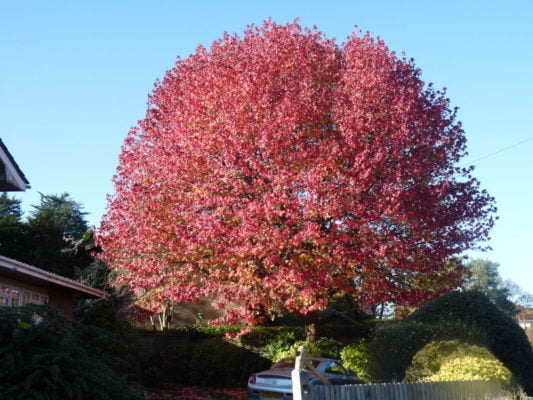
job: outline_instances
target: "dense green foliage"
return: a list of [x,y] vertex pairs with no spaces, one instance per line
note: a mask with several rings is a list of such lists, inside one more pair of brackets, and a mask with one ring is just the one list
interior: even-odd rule
[[431,341],[460,339],[467,343],[485,345],[486,339],[482,331],[478,328],[470,324],[455,321],[430,323],[421,323],[415,321],[411,322],[402,322],[391,324],[384,324],[377,327],[370,343],[370,361],[369,372],[372,382],[384,382],[403,381],[406,370],[409,366],[415,354]]
[[297,349],[302,345],[306,346],[308,356],[319,357],[339,358],[343,344],[337,340],[333,338],[322,337],[312,342],[298,339],[294,331],[282,331],[269,341],[262,349],[261,354],[266,358],[274,362],[286,357],[291,357],[295,356]]
[[145,374],[145,385],[156,386],[162,383],[170,383],[216,387],[233,386],[243,386],[251,374],[265,369],[272,365],[270,361],[249,350],[231,343],[220,338],[213,337],[208,339],[184,340],[178,341],[176,345],[169,347],[164,353],[156,355],[145,361],[143,367]]
[[273,355],[272,361],[277,361],[286,357],[294,357],[297,351],[300,346],[305,346],[307,350],[307,356],[312,357],[323,357],[336,359],[340,358],[340,353],[343,347],[342,343],[332,338],[320,338],[312,342],[302,340],[294,342],[292,345],[287,348],[281,348],[276,352]]
[[412,322],[425,323],[441,323],[446,324],[452,321],[461,321],[465,323],[474,325],[485,334],[487,347],[513,374],[519,383],[529,395],[533,395],[533,351],[524,331],[515,321],[501,311],[482,293],[473,291],[452,292],[433,301],[422,307],[407,319]]
[[360,339],[343,348],[340,353],[340,356],[343,366],[348,369],[355,372],[358,378],[367,381],[371,381],[370,372],[370,349],[368,340],[364,339]]
[[111,272],[106,263],[102,261],[95,259],[86,267],[82,269],[77,267],[75,274],[78,281],[86,285],[103,290],[109,293],[113,293],[117,290],[109,284]]
[[308,355],[330,357],[340,359],[340,354],[345,342],[351,342],[355,339],[368,336],[369,327],[355,326],[329,325],[322,332],[331,332],[333,337],[322,338],[313,343],[304,342],[304,327],[300,326],[253,327],[249,332],[241,336],[236,341],[225,337],[237,334],[242,328],[217,326],[213,327],[176,327],[163,332],[142,331],[146,334],[176,337],[175,344],[144,362],[145,383],[150,386],[158,385],[164,382],[170,383],[218,386],[225,385],[242,386],[251,374],[268,368],[275,361],[283,357],[294,356],[296,348],[302,344],[307,345]]
[[[257,348],[262,348],[268,344],[279,340],[280,338],[291,344],[298,340],[305,340],[304,326],[254,326],[247,331],[244,335],[240,336],[239,341],[242,345]],[[179,326],[160,331],[148,330],[144,329],[139,332],[160,335],[174,335],[186,337],[193,339],[230,336],[238,334],[244,328],[237,326]],[[344,342],[349,343],[355,338],[369,337],[371,329],[368,325],[359,324],[351,325],[336,325],[332,324],[320,326],[319,331],[320,337],[332,338]],[[286,335],[286,339],[282,338]]]
[[453,340],[449,341],[438,341],[432,342],[423,347],[414,357],[411,365],[406,372],[405,381],[411,382],[426,381],[430,382],[439,381],[475,380],[490,381],[497,381],[506,386],[511,385],[511,374],[507,368],[489,352],[486,348],[474,345],[463,343],[458,340]]
[[58,230],[62,237],[68,240],[79,240],[88,231],[88,225],[85,219],[86,212],[83,212],[81,204],[73,200],[67,192],[60,195],[45,195],[41,193],[41,201],[39,205],[35,205],[32,213],[28,221],[30,224],[41,224],[53,226]]
[[261,354],[266,358],[274,362],[282,358],[287,356],[286,354],[294,355],[294,344],[298,341],[294,332],[292,331],[288,331],[284,332],[281,332],[274,338],[267,343],[263,348]]
[[141,346],[141,339],[137,330],[124,320],[118,317],[116,311],[118,299],[111,295],[106,301],[98,301],[81,309],[76,311],[76,319],[81,323],[75,324],[75,333],[84,343],[85,347],[102,359],[108,365],[114,369],[126,375],[137,377],[141,375],[139,353]]
[[23,254],[26,243],[26,230],[22,220],[21,201],[10,197],[3,192],[0,196],[0,254],[12,258],[16,258],[16,255]]
[[[20,308],[0,308],[0,398],[14,400],[22,399],[57,400],[94,400],[131,400],[143,398],[136,387],[119,375],[104,362],[103,353],[109,354],[106,341],[110,337],[97,329],[93,330],[88,326],[81,326],[64,318],[53,308],[46,306],[27,305]],[[105,347],[100,351],[94,348],[99,344]]]

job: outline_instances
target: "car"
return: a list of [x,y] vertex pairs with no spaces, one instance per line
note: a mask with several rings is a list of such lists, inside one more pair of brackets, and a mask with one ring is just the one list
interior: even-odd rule
[[[291,373],[295,365],[295,357],[289,357],[281,360],[274,364],[270,369],[251,375],[248,381],[247,396],[247,400],[292,400],[292,384]],[[365,382],[357,378],[354,372],[346,370],[339,362],[333,359],[327,358],[307,357],[306,361],[311,363],[317,371],[327,378],[333,384],[363,384]],[[323,384],[319,377],[307,369],[309,376],[309,385]]]

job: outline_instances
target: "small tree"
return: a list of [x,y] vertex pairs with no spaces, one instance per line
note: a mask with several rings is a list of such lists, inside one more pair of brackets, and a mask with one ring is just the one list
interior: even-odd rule
[[41,197],[40,204],[33,206],[34,210],[31,215],[28,222],[31,224],[48,224],[52,225],[59,230],[62,237],[68,240],[78,240],[82,238],[89,228],[85,219],[86,212],[82,211],[83,206],[79,203],[73,200],[67,192],[60,195],[47,195],[40,193]]
[[472,290],[482,292],[502,311],[511,317],[514,317],[518,311],[515,304],[510,300],[511,294],[511,287],[509,283],[504,283],[498,271],[499,264],[489,260],[475,259],[466,264],[468,274],[466,276],[464,286],[467,290]]
[[463,271],[453,257],[485,240],[492,225],[493,199],[480,189],[470,170],[456,165],[465,153],[465,135],[444,93],[424,85],[412,60],[397,57],[382,41],[354,33],[342,47],[316,30],[304,30],[296,23],[281,26],[267,20],[261,28],[250,27],[241,38],[226,34],[207,50],[200,46],[195,54],[177,63],[156,86],[150,100],[146,117],[127,135],[114,181],[115,189],[99,232],[99,241],[111,266],[122,273],[121,280],[137,291],[154,295],[154,301],[196,301],[202,296],[212,297],[225,314],[218,322],[244,321],[249,325],[282,313],[292,313],[311,327],[334,293],[347,293],[364,306],[390,301],[399,304],[416,304],[457,287]]
[[60,195],[41,195],[41,203],[34,206],[34,210],[29,217],[26,226],[26,241],[27,247],[25,253],[20,260],[47,270],[74,279],[77,270],[86,268],[92,262],[92,258],[86,250],[80,245],[87,230],[87,224],[81,204],[71,199],[70,194],[64,193]]
[[0,253],[1,255],[15,259],[20,259],[27,250],[26,235],[26,227],[22,219],[21,201],[10,197],[3,192],[0,196]]

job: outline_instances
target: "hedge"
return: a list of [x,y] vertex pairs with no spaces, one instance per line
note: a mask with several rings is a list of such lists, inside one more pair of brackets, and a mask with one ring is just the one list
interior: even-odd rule
[[484,294],[474,291],[454,291],[435,300],[422,307],[407,318],[407,321],[422,323],[446,323],[452,321],[461,321],[475,326],[484,333],[487,340],[487,348],[510,370],[529,396],[533,396],[533,350],[523,329],[512,319],[497,308]]

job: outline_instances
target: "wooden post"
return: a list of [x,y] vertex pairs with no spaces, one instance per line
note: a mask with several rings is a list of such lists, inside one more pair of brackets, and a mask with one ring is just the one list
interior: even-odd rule
[[307,372],[304,368],[305,364],[306,352],[305,346],[301,346],[298,348],[297,355],[295,361],[295,366],[291,373],[293,394],[293,400],[308,400],[310,396],[309,381],[309,376]]
[[328,378],[323,375],[314,367],[310,361],[307,361],[305,364],[306,367],[312,372],[326,385],[331,385],[331,383]]

